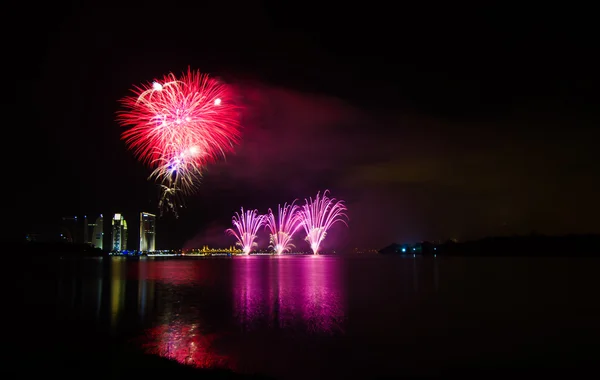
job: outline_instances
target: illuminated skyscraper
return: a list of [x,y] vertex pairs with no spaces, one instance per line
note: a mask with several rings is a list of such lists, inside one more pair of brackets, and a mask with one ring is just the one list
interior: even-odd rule
[[[93,226],[93,231],[91,239],[91,244],[93,244],[96,248],[103,249],[103,234],[104,236],[103,229],[103,215],[101,214],[96,220],[94,225]],[[89,224],[90,226],[93,224]]]
[[155,251],[156,216],[153,214],[142,212],[140,215],[140,251]]
[[122,251],[127,249],[127,224],[124,218],[121,213],[116,213],[112,220],[112,251]]

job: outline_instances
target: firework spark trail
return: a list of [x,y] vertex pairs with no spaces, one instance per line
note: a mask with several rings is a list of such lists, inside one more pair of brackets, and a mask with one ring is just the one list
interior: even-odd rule
[[[121,134],[128,147],[140,161],[148,165],[153,170],[149,178],[160,183],[166,191],[188,194],[194,190],[200,179],[204,168],[208,164],[226,156],[240,140],[239,110],[233,101],[233,92],[229,86],[199,72],[188,69],[179,79],[171,73],[156,81],[133,89],[134,95],[125,97],[120,101],[125,110],[118,112],[118,120],[121,126],[129,128]],[[163,191],[163,198],[170,196]]]
[[328,197],[329,190],[325,190],[321,196],[319,191],[314,199],[305,199],[305,203],[300,212],[302,226],[307,234],[306,241],[310,244],[313,254],[318,254],[320,245],[325,238],[329,229],[337,222],[343,222],[347,227],[347,215],[345,214],[346,208],[343,201]]
[[248,255],[252,249],[258,244],[255,242],[259,229],[265,224],[265,216],[259,214],[257,210],[248,210],[244,212],[243,206],[241,209],[241,214],[236,212],[232,219],[232,222],[235,229],[229,228],[225,231],[233,236],[238,240],[236,244],[242,248],[244,254]]
[[293,201],[290,205],[284,204],[284,206],[278,205],[278,212],[277,219],[270,208],[265,218],[265,225],[270,231],[270,245],[278,255],[284,252],[289,252],[294,246],[292,243],[292,238],[301,226],[301,218],[298,212],[299,207]]
[[160,215],[162,216],[165,209],[169,210],[173,213],[176,218],[178,218],[177,206],[183,207],[183,201],[181,197],[177,188],[173,187],[169,187],[161,184],[160,187],[160,194],[159,205]]

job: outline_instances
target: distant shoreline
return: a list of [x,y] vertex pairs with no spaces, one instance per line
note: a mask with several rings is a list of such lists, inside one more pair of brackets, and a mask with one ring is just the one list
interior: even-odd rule
[[[524,236],[511,236],[489,237],[477,240],[462,242],[449,241],[442,243],[423,242],[412,244],[401,244],[393,243],[375,253],[325,253],[316,256],[333,257],[358,257],[381,256],[418,257],[422,256],[443,257],[580,257],[600,257],[600,235],[593,234],[582,235],[549,236],[532,234]],[[83,244],[31,242],[14,242],[4,245],[5,250],[14,252],[8,257],[53,257],[60,258],[113,257],[193,258],[232,258],[237,256],[244,257],[277,257],[278,255],[266,253],[250,254],[250,256],[222,253],[204,255],[175,252],[170,254],[151,254],[111,255],[111,253]],[[305,256],[315,256],[308,253],[293,253],[280,255],[286,257]]]
[[582,235],[549,236],[532,234],[524,236],[509,236],[487,237],[482,239],[463,242],[448,241],[444,243],[421,242],[414,244],[400,244],[394,243],[380,250],[379,253],[383,255],[407,255],[450,256],[473,257],[600,257],[600,235],[591,234]]

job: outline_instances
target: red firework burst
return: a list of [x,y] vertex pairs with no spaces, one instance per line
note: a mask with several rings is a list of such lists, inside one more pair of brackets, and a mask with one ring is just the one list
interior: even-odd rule
[[134,95],[123,98],[121,102],[125,110],[118,112],[118,122],[128,129],[122,133],[122,137],[139,160],[149,165],[153,170],[151,177],[157,180],[168,189],[188,191],[192,189],[206,164],[217,160],[233,149],[240,139],[239,109],[234,103],[232,89],[227,85],[198,71],[189,70],[179,78],[172,74],[165,75],[162,79],[134,88]]

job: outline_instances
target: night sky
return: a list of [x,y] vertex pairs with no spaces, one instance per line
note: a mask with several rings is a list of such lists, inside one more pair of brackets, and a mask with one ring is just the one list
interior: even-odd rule
[[600,161],[598,157],[598,65],[594,27],[585,10],[503,8],[474,9],[408,8],[389,3],[375,7],[373,2],[325,6],[321,3],[215,2],[197,9],[175,2],[124,7],[54,5],[33,14],[27,9],[12,9],[21,29],[4,31],[15,37],[8,45],[11,70],[4,72],[15,91],[9,118],[4,118],[5,148],[9,151],[4,199],[14,216],[11,233],[22,233],[31,224],[70,214],[129,213],[131,219],[141,211],[157,212],[158,192],[154,184],[146,180],[150,170],[136,160],[120,138],[122,130],[114,120],[120,98],[129,94],[132,85],[150,81],[171,71],[178,74],[189,66],[222,78],[237,87],[246,106],[242,143],[226,161],[209,167],[198,194],[188,197],[178,220],[167,215],[158,222],[157,248],[175,248],[206,244],[230,244],[223,232],[240,206],[265,210],[280,203],[316,195],[317,190],[330,189],[333,196],[347,200],[351,229],[335,229],[324,247],[382,247],[392,242],[457,239],[536,232],[552,234],[600,232]]

